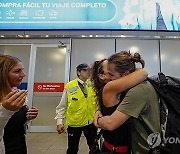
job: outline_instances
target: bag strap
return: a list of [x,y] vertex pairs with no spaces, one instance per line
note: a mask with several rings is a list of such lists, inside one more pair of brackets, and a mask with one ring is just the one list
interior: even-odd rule
[[[168,81],[165,75],[161,72],[159,73],[158,74],[159,87],[163,89],[163,90],[167,92],[167,90],[166,86],[168,83]],[[149,136],[152,132],[153,133],[150,129],[146,124],[141,116],[139,116],[139,120],[141,124],[144,128],[148,134]],[[155,151],[159,151],[160,149],[159,148],[161,147],[157,146],[159,147],[151,148],[148,152],[148,154],[152,154],[154,150]],[[148,81],[150,81],[149,79]]]
[[102,128],[97,135],[94,142],[96,142],[97,143],[101,136],[103,132]]
[[[164,86],[168,84],[168,82],[165,75],[161,72],[159,72],[158,75],[159,87],[163,88],[164,91]],[[141,116],[139,116],[139,120],[142,125],[148,134],[149,136],[152,132],[148,126],[146,124]],[[148,79],[148,81],[152,82],[151,83],[156,81],[151,81],[151,79]]]
[[[90,150],[89,153],[90,154],[94,154],[94,152],[97,152],[93,150],[97,150],[97,148],[96,148],[98,144],[98,140],[99,140],[103,132],[102,128],[97,135]],[[98,148],[99,150],[99,147]]]

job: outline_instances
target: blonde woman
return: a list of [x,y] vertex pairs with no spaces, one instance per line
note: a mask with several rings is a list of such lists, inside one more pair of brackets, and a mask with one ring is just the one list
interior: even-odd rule
[[[5,133],[4,137],[4,141],[6,154],[10,153],[14,153],[22,154],[20,153],[26,154],[27,152],[24,133],[22,129],[24,130],[24,125],[26,121],[26,120],[30,120],[34,119],[37,115],[39,111],[35,108],[28,110],[27,109],[25,103],[26,100],[27,90],[18,90],[16,87],[20,85],[22,81],[26,74],[24,72],[24,67],[21,60],[15,57],[6,55],[0,55],[0,72],[1,70],[0,77],[0,103],[1,101],[0,110],[0,128],[1,154],[3,150],[2,144],[3,128]],[[13,124],[13,128],[9,126]]]

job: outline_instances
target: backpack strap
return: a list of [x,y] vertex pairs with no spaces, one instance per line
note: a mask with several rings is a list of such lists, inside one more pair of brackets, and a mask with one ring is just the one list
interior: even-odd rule
[[[168,84],[168,82],[165,75],[161,72],[159,73],[158,74],[158,78],[157,79],[159,83],[159,87],[163,87],[163,91],[164,90],[164,86]],[[148,126],[146,124],[141,116],[138,117],[138,118],[140,122],[148,134],[149,136],[152,132]],[[156,81],[149,78],[147,78],[147,82],[148,80],[153,86],[154,84],[152,83],[156,82]]]
[[140,115],[139,118],[138,118],[140,122],[148,134],[149,136],[152,132],[149,127],[148,127]]

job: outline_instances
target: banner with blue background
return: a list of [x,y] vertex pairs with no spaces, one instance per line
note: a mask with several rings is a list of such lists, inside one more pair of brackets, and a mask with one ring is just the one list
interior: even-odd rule
[[37,0],[39,1],[31,0],[0,0],[0,30],[4,30],[8,29],[15,30],[25,30],[34,29],[40,30],[44,29],[54,30],[58,29],[61,30],[65,29],[69,30],[74,29],[116,30],[161,30],[180,31],[180,0]]

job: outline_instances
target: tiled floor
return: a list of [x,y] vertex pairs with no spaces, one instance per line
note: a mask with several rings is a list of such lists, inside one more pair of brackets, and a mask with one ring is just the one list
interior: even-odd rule
[[[67,144],[67,134],[65,133],[61,134],[53,133],[27,133],[26,140],[27,140],[28,154],[66,154]],[[88,154],[88,147],[86,143],[86,140],[83,135],[81,138],[79,150],[78,154]]]

